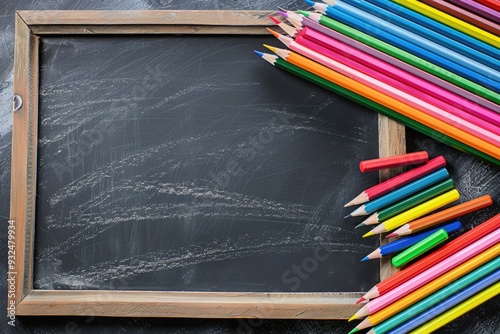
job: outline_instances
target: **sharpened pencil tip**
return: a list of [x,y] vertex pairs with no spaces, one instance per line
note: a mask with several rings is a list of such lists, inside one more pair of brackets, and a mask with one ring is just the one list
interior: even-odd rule
[[364,297],[361,297],[356,303],[358,304],[366,300]]
[[263,57],[264,53],[256,50],[254,50],[254,54],[255,53],[261,57]]
[[357,314],[355,314],[347,321],[349,322],[353,320],[359,319],[358,318]]
[[349,214],[345,216],[344,219],[352,216],[350,215],[352,214]]
[[266,44],[264,44],[262,45],[273,52],[276,52],[277,48]]
[[304,0],[308,5],[313,6],[316,4],[314,1],[308,0]]
[[354,227],[356,228],[356,229],[361,227],[366,225],[362,222],[363,223],[361,223]]
[[365,238],[373,235],[372,231],[370,231],[368,232],[361,237]]
[[371,259],[367,256],[366,256],[361,260],[362,262],[367,261]]
[[289,15],[285,12],[283,11],[278,11],[278,13],[282,16],[286,18],[288,18]]
[[397,235],[396,233],[391,233],[387,235],[384,237],[387,238],[398,236]]
[[349,334],[351,334],[359,331],[358,328],[355,328],[348,333]]
[[278,38],[280,35],[280,34],[276,32],[269,28],[265,28],[272,34],[274,34],[272,35]]
[[270,15],[269,14],[269,18],[276,24],[280,24],[282,22],[280,21],[274,17]]
[[309,17],[310,13],[307,11],[302,10],[298,10],[298,14],[299,13],[305,16],[305,17]]

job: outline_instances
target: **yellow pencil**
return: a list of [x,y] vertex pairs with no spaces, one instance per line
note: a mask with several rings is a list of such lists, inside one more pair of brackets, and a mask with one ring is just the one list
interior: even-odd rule
[[435,20],[462,32],[491,45],[500,48],[500,37],[497,36],[457,18],[416,0],[392,0],[395,2],[423,15],[427,16]]
[[476,295],[470,298],[463,302],[437,317],[433,319],[411,332],[411,334],[425,334],[430,333],[438,329],[452,321],[499,294],[500,292],[500,282],[497,283],[482,291]]
[[430,282],[416,290],[377,312],[369,316],[355,328],[358,330],[374,326],[402,311],[434,292],[444,287],[477,268],[499,256],[500,256],[500,244],[496,244],[496,245],[479,254],[443,275]]
[[435,210],[459,199],[460,196],[457,190],[453,189],[424,203],[417,206],[391,218],[380,224],[375,228],[364,235],[363,234],[363,238],[369,236],[386,232],[397,228],[409,222]]

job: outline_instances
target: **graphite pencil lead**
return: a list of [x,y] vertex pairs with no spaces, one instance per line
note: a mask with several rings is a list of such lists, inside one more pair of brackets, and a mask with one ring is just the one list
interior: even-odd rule
[[344,216],[344,220],[345,219],[349,217],[351,217],[351,214],[347,214],[349,215]]

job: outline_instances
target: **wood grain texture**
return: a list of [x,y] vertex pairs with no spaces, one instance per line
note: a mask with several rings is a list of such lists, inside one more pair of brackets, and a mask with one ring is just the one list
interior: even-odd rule
[[31,35],[29,28],[20,17],[16,14],[15,27],[14,81],[14,95],[20,96],[22,100],[21,108],[13,112],[11,179],[11,194],[10,219],[15,220],[16,244],[16,288],[15,300],[18,304],[29,292],[32,288],[33,269],[32,264],[33,257],[34,205],[34,189],[36,181],[36,152],[38,97],[38,37]]
[[172,317],[181,318],[186,317],[209,318],[308,319],[347,319],[360,307],[354,303],[362,294],[324,293],[313,294],[291,293],[227,293],[185,292],[109,291],[71,291],[49,290],[34,290],[18,307],[18,315],[64,315],[126,317]]
[[[403,154],[406,153],[406,134],[405,127],[383,115],[379,115],[379,158]],[[383,280],[389,277],[398,271],[398,268],[394,267],[391,262],[392,256],[385,256],[380,259],[380,279]],[[380,181],[382,182],[404,171],[404,167],[398,167],[400,168],[380,170],[379,175]],[[381,246],[395,239],[386,239],[384,233],[379,237]]]
[[[165,11],[128,11],[124,12],[94,11],[67,12],[63,11],[20,11],[16,19],[15,93],[23,97],[23,107],[14,115],[12,175],[11,198],[11,218],[16,220],[17,266],[17,289],[16,293],[17,315],[84,315],[142,317],[258,318],[295,319],[347,319],[358,307],[354,302],[360,297],[360,293],[236,293],[218,292],[214,293],[138,291],[110,291],[32,290],[33,279],[34,225],[34,189],[36,182],[36,151],[38,99],[38,38],[36,34],[151,34],[194,33],[213,34],[266,34],[264,27],[269,25],[268,12],[256,11],[233,12],[211,11],[200,12],[186,11],[175,12]],[[380,156],[404,153],[404,128],[380,115],[379,126]],[[391,271],[390,265],[381,264],[381,279]]]

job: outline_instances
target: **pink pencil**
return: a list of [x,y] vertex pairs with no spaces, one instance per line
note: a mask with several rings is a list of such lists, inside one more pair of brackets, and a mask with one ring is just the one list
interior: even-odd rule
[[396,287],[382,296],[371,301],[364,305],[350,320],[367,316],[376,312],[427,283],[444,274],[450,270],[499,242],[500,242],[500,228],[496,230],[445,259],[414,277]]
[[[340,73],[358,81],[370,87],[399,100],[404,103],[422,111],[427,114],[448,123],[450,125],[465,131],[492,144],[500,147],[500,136],[470,122],[413,96],[372,77],[364,74],[359,71],[334,60],[341,55],[336,55],[332,57],[325,56],[298,43],[291,38],[277,33],[269,29],[280,41],[292,50],[297,52],[326,66]],[[331,52],[333,51],[323,48]]]
[[[306,26],[325,35],[333,38],[386,62],[395,66],[404,71],[412,74],[424,80],[432,83],[469,101],[471,101],[499,114],[500,114],[500,105],[479,96],[444,80],[418,68],[404,62],[369,46],[326,27],[317,22],[321,19],[321,14],[315,13],[311,13],[309,17],[305,17],[301,18],[301,23]],[[439,95],[433,95],[439,98]],[[398,79],[396,75],[394,79]]]
[[[374,69],[380,72],[387,78],[392,78],[392,82],[401,82],[401,87],[403,84],[420,90],[418,97],[441,108],[445,108],[450,105],[456,108],[449,111],[456,115],[461,115],[457,108],[462,110],[483,120],[500,127],[500,114],[497,113],[455,94],[432,83],[422,79],[395,66],[357,49],[349,45],[342,41],[337,40],[308,27],[305,27],[302,31],[299,36],[315,43],[335,52],[339,52],[346,57],[360,64]],[[493,132],[498,134],[498,127],[497,130],[489,129]],[[443,104],[436,101],[443,101],[449,104]],[[379,79],[389,83],[388,79]],[[300,43],[299,39],[295,40]],[[413,92],[417,91],[414,88]]]

